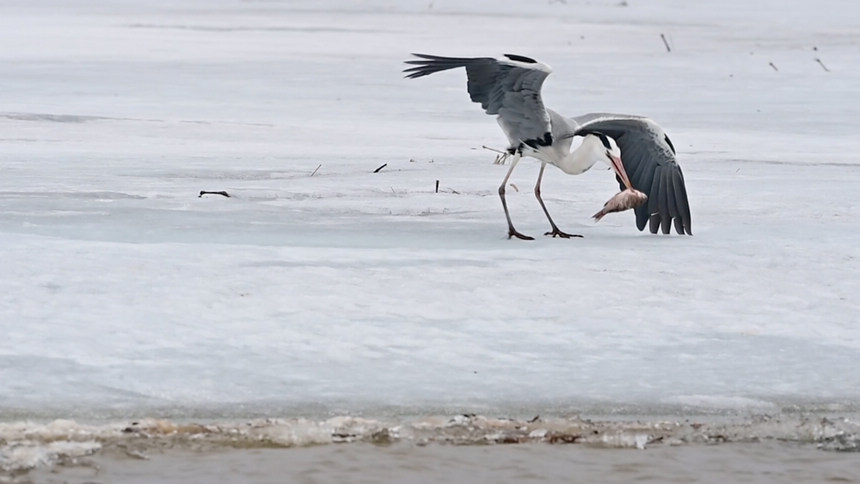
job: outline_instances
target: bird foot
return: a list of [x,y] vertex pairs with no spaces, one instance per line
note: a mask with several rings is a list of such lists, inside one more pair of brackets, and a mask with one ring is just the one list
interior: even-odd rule
[[583,235],[577,234],[569,234],[564,232],[560,230],[555,226],[552,231],[546,232],[544,235],[548,236],[566,238],[583,238]]
[[515,237],[522,240],[534,240],[534,238],[530,236],[525,235],[519,232],[511,227],[509,230],[508,239]]

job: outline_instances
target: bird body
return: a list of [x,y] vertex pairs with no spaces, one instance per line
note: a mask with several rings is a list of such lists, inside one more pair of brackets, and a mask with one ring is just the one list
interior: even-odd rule
[[521,149],[523,156],[530,156],[544,162],[555,166],[567,174],[572,175],[582,174],[599,161],[607,163],[611,169],[610,159],[604,153],[608,151],[620,157],[620,149],[614,139],[610,137],[601,138],[599,134],[586,134],[577,149],[571,151],[571,146],[577,130],[581,126],[573,119],[567,118],[553,111],[548,109],[551,119],[552,144],[538,147],[534,149],[527,145]]
[[[559,114],[547,108],[547,112],[550,118],[548,143],[527,143],[514,135],[507,135],[510,145],[507,150],[508,156],[516,155],[531,157],[552,165],[571,175],[580,174],[589,169],[601,156],[594,157],[589,156],[599,151],[600,145],[596,139],[582,140],[587,146],[578,152],[571,152],[573,134],[578,126],[574,121]],[[500,115],[497,120],[502,128],[507,134],[505,119]]]
[[[640,116],[597,113],[568,118],[544,106],[541,95],[542,83],[552,71],[549,66],[525,56],[506,54],[501,57],[459,58],[414,54],[417,59],[406,61],[411,67],[404,70],[407,78],[416,78],[446,70],[463,67],[467,73],[467,89],[472,101],[480,104],[487,114],[495,115],[510,144],[502,160],[511,157],[511,166],[498,190],[508,223],[510,236],[531,240],[513,228],[505,197],[505,185],[521,157],[526,156],[541,160],[541,167],[535,187],[535,194],[553,229],[545,235],[567,237],[578,236],[560,231],[552,219],[541,197],[540,186],[546,164],[552,164],[568,174],[580,174],[588,170],[598,161],[606,162],[614,171],[621,187],[630,190],[637,188],[647,195],[648,203],[636,206],[636,224],[640,231],[647,225],[653,234],[660,228],[667,234],[673,222],[678,234],[691,234],[690,212],[682,172],[675,159],[675,151],[669,138],[654,121]],[[571,152],[573,137],[582,136],[583,142]]]

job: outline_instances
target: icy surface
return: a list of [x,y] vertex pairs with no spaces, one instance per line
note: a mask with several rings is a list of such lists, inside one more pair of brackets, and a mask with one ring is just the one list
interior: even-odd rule
[[[5,2],[0,28],[0,420],[46,416],[143,414],[154,408],[166,415],[300,414],[312,408],[373,413],[373,408],[507,408],[518,414],[549,407],[611,412],[615,408],[777,411],[783,407],[854,409],[860,401],[860,206],[857,201],[858,157],[860,7],[843,1],[733,1],[691,5],[681,1],[479,1],[280,2],[276,1],[57,2]],[[545,178],[543,194],[561,229],[584,234],[584,240],[508,240],[496,190],[505,172],[480,145],[505,146],[495,121],[468,100],[463,71],[404,81],[400,72],[409,52],[481,56],[510,52],[537,57],[555,68],[544,89],[547,105],[569,115],[595,111],[639,113],[656,119],[673,138],[688,183],[695,237],[653,236],[635,231],[632,213],[614,214],[594,225],[588,217],[618,189],[609,172],[598,169],[573,178],[551,168]],[[531,192],[538,164],[526,160],[515,171],[508,197],[516,227],[538,237],[548,226]],[[200,190],[226,190],[232,197],[198,196]]]

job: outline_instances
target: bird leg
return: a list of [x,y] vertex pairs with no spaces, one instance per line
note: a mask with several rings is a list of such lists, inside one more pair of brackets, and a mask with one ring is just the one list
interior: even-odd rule
[[552,231],[546,233],[543,235],[549,235],[555,237],[569,238],[574,237],[582,238],[584,236],[577,234],[569,234],[560,230],[554,222],[549,213],[541,196],[541,190],[540,186],[542,181],[542,177],[547,163],[542,163],[534,190],[535,195],[551,225]]
[[513,226],[507,205],[505,195],[507,183],[513,171],[520,159],[520,155],[516,154],[512,156],[511,166],[498,190],[508,224],[508,238],[516,237],[523,240],[534,240],[534,238],[523,234],[517,231]]

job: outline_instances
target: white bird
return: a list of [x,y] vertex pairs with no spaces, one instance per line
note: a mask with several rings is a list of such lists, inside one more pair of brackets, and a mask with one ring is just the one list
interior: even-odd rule
[[[677,233],[692,235],[690,211],[682,171],[676,160],[674,147],[665,132],[652,120],[640,116],[594,113],[570,119],[544,107],[541,95],[542,83],[552,71],[549,66],[525,56],[506,54],[501,58],[455,58],[421,54],[412,54],[419,59],[406,61],[411,67],[404,70],[407,78],[418,78],[441,71],[464,67],[467,73],[467,88],[472,101],[480,103],[487,114],[495,115],[509,142],[504,158],[511,157],[511,165],[499,189],[499,193],[508,223],[508,236],[530,240],[534,239],[519,232],[513,226],[505,198],[505,187],[516,165],[524,155],[542,161],[534,192],[553,229],[545,234],[567,238],[582,235],[563,233],[552,219],[541,197],[540,186],[546,164],[552,164],[568,174],[581,174],[593,166],[598,160],[606,163],[615,171],[620,188],[637,189],[648,195],[648,202],[635,209],[637,226],[640,231],[648,224],[650,232],[656,234],[659,228],[667,235],[673,223]],[[571,152],[572,139],[581,135],[584,141]]]

